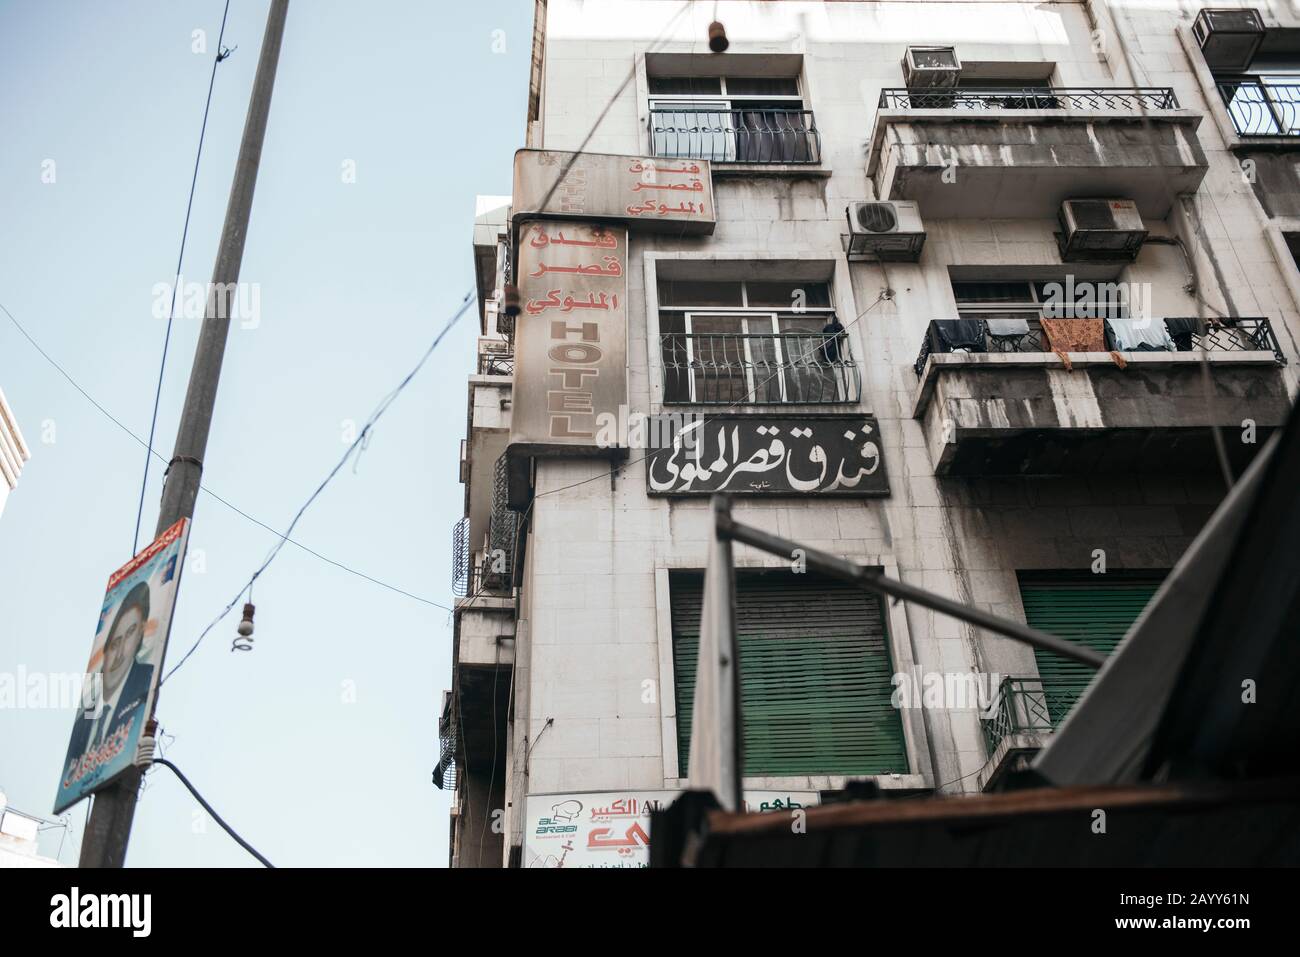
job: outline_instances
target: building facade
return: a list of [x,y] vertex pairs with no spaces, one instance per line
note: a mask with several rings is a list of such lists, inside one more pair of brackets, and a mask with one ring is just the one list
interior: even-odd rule
[[[537,3],[527,134],[511,197],[480,197],[474,229],[481,326],[461,457],[466,516],[456,528],[454,685],[443,701],[438,784],[453,787],[452,866],[634,866],[646,863],[646,811],[685,787],[710,492],[732,492],[736,519],[961,601],[1106,651],[1113,648],[1292,403],[1300,321],[1296,152],[1300,147],[1300,16],[1250,3],[1210,17],[1171,2],[718,2],[552,0]],[[908,794],[995,789],[1045,743],[1090,679],[1084,667],[906,603],[891,604],[802,571],[798,563],[739,547],[736,557],[747,802],[755,811],[837,799],[854,781]],[[714,16],[726,29],[726,52],[709,50]],[[532,423],[545,420],[551,441],[538,441]],[[553,176],[539,198],[538,169]]]

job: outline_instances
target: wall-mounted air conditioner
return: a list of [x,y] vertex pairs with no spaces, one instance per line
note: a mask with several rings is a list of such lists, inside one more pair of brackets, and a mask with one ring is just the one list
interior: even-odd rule
[[908,47],[903,60],[903,69],[905,84],[909,89],[921,89],[952,88],[956,86],[961,73],[961,64],[953,47]]
[[846,209],[849,228],[846,250],[850,259],[868,259],[880,261],[918,261],[926,236],[917,203],[909,201],[869,201],[852,203]]
[[1264,38],[1265,28],[1259,12],[1252,9],[1202,9],[1193,24],[1192,32],[1211,71],[1240,72],[1248,69]]
[[1059,238],[1062,261],[1131,260],[1136,257],[1148,233],[1145,228],[1135,202],[1127,199],[1089,199],[1069,199],[1063,202],[1059,215],[1062,231]]

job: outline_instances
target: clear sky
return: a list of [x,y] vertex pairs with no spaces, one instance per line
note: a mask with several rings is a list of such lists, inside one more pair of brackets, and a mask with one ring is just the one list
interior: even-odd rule
[[[206,486],[261,521],[282,530],[345,450],[345,421],[360,422],[412,367],[473,282],[471,232],[475,193],[508,194],[512,153],[523,144],[533,4],[524,0],[455,4],[389,0],[292,0],[241,277],[260,289],[260,325],[232,328],[204,476]],[[223,0],[0,1],[0,301],[87,392],[139,435],[147,434],[165,323],[152,315],[154,286],[172,279]],[[221,624],[163,690],[158,716],[171,740],[165,751],[223,816],[276,865],[446,866],[449,796],[431,786],[441,694],[449,685],[451,624],[448,612],[384,590],[288,545],[257,585],[255,651],[231,653],[238,612]],[[0,380],[33,454],[0,519],[0,672],[75,672],[86,664],[108,575],[130,557],[144,451],[75,392],[0,313]],[[347,465],[304,518],[293,536],[312,549],[408,591],[450,605],[451,528],[464,509],[457,472],[478,313],[472,310],[379,424],[355,468]],[[219,66],[183,272],[188,282],[210,278],[269,0],[232,0],[225,44],[238,50]],[[172,631],[172,663],[237,592],[276,541],[274,536],[201,494],[190,544],[191,555]],[[214,824],[166,769],[153,770],[137,809],[129,866],[242,866],[256,863]],[[63,709],[0,709],[0,785],[14,808],[49,816],[74,714]],[[182,317],[175,324],[155,445],[169,458],[199,323]],[[72,809],[61,860],[77,862],[86,802]],[[156,524],[162,472],[154,462],[145,499],[145,541]],[[42,838],[42,853],[56,853],[62,832],[50,829]],[[197,29],[207,30],[208,53],[191,52]],[[355,183],[342,182],[347,160],[355,161]],[[56,181],[41,181],[51,159]]]

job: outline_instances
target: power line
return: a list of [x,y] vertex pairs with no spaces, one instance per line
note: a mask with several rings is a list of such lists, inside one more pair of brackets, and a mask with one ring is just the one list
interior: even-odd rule
[[243,838],[228,824],[221,817],[203,797],[183,773],[170,761],[160,757],[154,757],[152,765],[159,765],[169,768],[213,819],[240,845],[268,869],[274,869],[274,865]]
[[[393,592],[449,612],[454,610],[445,604],[412,593],[329,557],[280,532],[246,512],[206,486],[200,484],[200,489],[219,503],[252,523],[312,556],[334,567]],[[69,373],[40,346],[4,305],[0,302],[0,308],[18,330],[47,362],[54,368],[101,414],[160,461],[167,461],[158,451],[152,448],[138,435],[113,415],[81,386]]]
[[155,394],[131,555],[136,555],[151,460],[151,454],[155,433],[165,369],[174,317],[175,302],[181,279],[181,270],[205,137],[217,67],[228,56],[222,45],[229,9],[230,0],[226,0],[205,105],[178,255]]
[[171,668],[159,683],[160,687],[192,656],[208,633],[239,603],[245,593],[249,591],[257,579],[275,559],[302,516],[338,473],[354,452],[367,438],[375,424],[426,363],[443,339],[464,315],[475,300],[475,290],[471,289],[464,297],[459,307],[443,327],[414,367],[374,410],[359,433],[321,483],[299,509],[278,542],[272,548],[267,557],[221,613],[205,628],[196,641],[176,665]]

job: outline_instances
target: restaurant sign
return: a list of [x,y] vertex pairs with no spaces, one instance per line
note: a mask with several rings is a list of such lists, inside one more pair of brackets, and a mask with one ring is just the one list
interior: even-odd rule
[[652,495],[706,495],[724,491],[738,494],[793,495],[882,496],[890,494],[877,419],[869,415],[811,415],[803,416],[705,415],[683,423],[669,441],[651,451],[647,459],[647,492]]
[[[650,820],[652,811],[666,809],[682,792],[671,790],[652,790],[528,795],[526,801],[525,866],[531,868],[644,868],[649,866]],[[745,791],[745,810],[749,813],[797,812],[821,803],[818,791],[765,791]]]
[[515,152],[512,206],[515,219],[531,217],[619,221],[636,230],[671,232],[675,235],[712,234],[716,223],[709,161],[526,149]]

